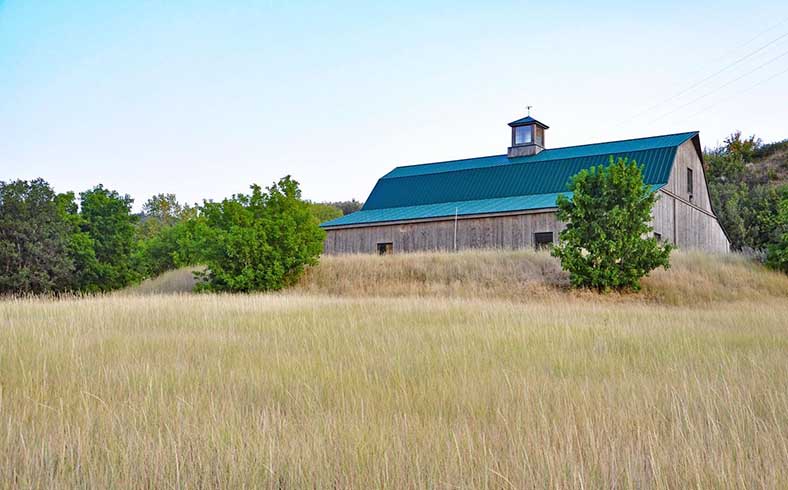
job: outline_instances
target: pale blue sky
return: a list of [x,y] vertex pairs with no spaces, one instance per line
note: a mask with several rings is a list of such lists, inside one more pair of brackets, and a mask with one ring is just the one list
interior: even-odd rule
[[301,182],[305,197],[315,200],[365,199],[378,177],[397,165],[505,153],[510,137],[506,123],[524,115],[526,104],[534,105],[533,115],[550,126],[546,145],[554,147],[699,129],[703,145],[714,145],[736,128],[769,141],[788,138],[788,2],[584,2],[337,2],[0,0],[0,179],[45,177],[58,191],[86,189],[99,182],[133,196],[138,206],[153,193],[172,192],[187,203],[246,191],[252,181],[265,185],[288,173]]

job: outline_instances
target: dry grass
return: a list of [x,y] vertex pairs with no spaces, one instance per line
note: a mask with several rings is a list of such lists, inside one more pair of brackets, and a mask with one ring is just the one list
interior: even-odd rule
[[755,300],[766,298],[788,299],[788,276],[770,271],[741,255],[710,255],[697,252],[675,253],[671,256],[672,267],[667,271],[659,269],[643,280],[643,293],[635,295],[609,295],[605,297],[567,290],[568,278],[562,270],[558,261],[547,252],[521,251],[467,251],[455,254],[440,254],[430,253],[386,256],[358,255],[323,257],[319,265],[307,272],[297,289],[302,292],[360,297],[412,296],[505,299],[520,302],[551,300],[564,300],[568,297],[583,297],[596,301],[645,301],[676,305],[688,305],[718,301]]
[[[17,488],[684,488],[788,488],[788,308],[786,280],[734,257],[720,262],[694,254],[676,257],[674,269],[649,278],[645,301],[630,296],[600,301],[594,296],[569,293],[547,280],[534,287],[522,275],[541,281],[520,258],[551,273],[554,264],[543,254],[514,253],[503,256],[483,252],[450,256],[327,258],[295,292],[273,295],[125,295],[65,300],[21,299],[0,302],[0,487]],[[668,295],[670,276],[694,278],[698,270],[702,277]],[[740,298],[729,302],[714,277],[729,285]],[[498,272],[515,281],[513,293],[496,282]],[[523,302],[520,291],[535,292]]]

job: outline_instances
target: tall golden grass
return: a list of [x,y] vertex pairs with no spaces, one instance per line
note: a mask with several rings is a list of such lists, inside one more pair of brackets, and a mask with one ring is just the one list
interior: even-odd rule
[[[788,488],[788,308],[786,280],[736,257],[721,259],[692,254],[675,256],[673,269],[649,277],[643,294],[605,297],[568,292],[552,260],[544,254],[479,252],[452,256],[326,257],[293,292],[265,295],[125,294],[91,298],[7,300],[0,302],[0,488]],[[671,278],[686,277],[687,285],[670,284]]]

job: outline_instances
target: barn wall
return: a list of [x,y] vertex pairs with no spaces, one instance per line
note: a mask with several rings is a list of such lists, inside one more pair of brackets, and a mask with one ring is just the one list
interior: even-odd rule
[[652,224],[655,233],[661,234],[663,240],[673,244],[680,249],[698,249],[713,252],[728,252],[730,247],[729,242],[722,228],[716,218],[710,213],[682,200],[660,191],[658,200],[654,207]]
[[[668,183],[658,193],[660,198],[655,205],[653,213],[653,222],[654,232],[662,234],[662,239],[682,249],[699,249],[714,252],[729,252],[730,244],[712,210],[702,162],[692,140],[689,140],[679,146]],[[687,168],[693,169],[693,193],[691,199],[687,191]]]
[[[682,144],[678,147],[672,170],[667,184],[664,189],[676,196],[692,204],[705,211],[711,212],[710,198],[706,184],[702,162],[693,143],[692,138]],[[693,194],[691,200],[687,190],[687,168],[693,169]]]
[[[327,237],[324,244],[324,252],[328,254],[377,253],[377,243],[392,242],[395,253],[422,251],[449,251],[454,249],[454,219],[444,221],[422,222],[327,230]],[[497,248],[514,249],[534,246],[534,234],[538,232],[553,232],[555,241],[564,225],[556,220],[555,212],[536,213],[506,216],[458,219],[457,224],[457,249],[482,248]]]

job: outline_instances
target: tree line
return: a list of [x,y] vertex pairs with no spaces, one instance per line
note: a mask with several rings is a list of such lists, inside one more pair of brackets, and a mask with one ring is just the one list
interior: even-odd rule
[[705,170],[712,204],[716,214],[728,236],[733,250],[749,254],[778,270],[788,273],[788,140],[764,145],[757,136],[743,137],[741,132],[734,132],[718,147],[704,151]]
[[100,185],[81,193],[56,193],[45,180],[0,182],[0,294],[33,294],[75,292],[104,292],[122,288],[179,266],[206,265],[197,288],[206,291],[243,291],[279,289],[293,283],[307,266],[315,263],[322,249],[324,234],[318,223],[343,215],[342,208],[328,204],[303,201],[298,183],[287,176],[265,189],[253,184],[250,194],[237,194],[218,202],[206,201],[201,205],[183,205],[171,194],[159,194],[146,201],[139,215],[132,212],[133,198]]

